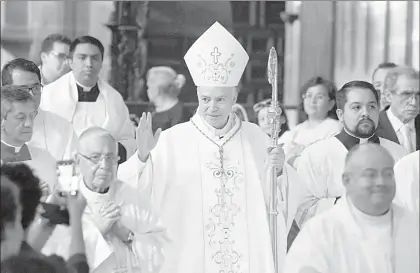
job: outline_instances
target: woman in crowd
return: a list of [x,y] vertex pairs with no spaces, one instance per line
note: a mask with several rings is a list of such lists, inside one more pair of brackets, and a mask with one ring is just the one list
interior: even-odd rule
[[[258,124],[265,133],[270,136],[272,128],[272,125],[268,117],[268,112],[271,105],[271,99],[267,99],[258,103],[253,106],[253,109],[257,116],[257,122]],[[283,133],[289,130],[288,124],[288,120],[283,108],[281,108],[282,112],[280,119],[281,126],[280,129],[279,137],[283,135]]]
[[147,74],[147,93],[150,101],[154,106],[152,113],[153,117],[152,122],[152,128],[154,133],[159,127],[163,130],[167,129],[179,123],[188,121],[192,115],[183,105],[183,103],[179,101],[178,97],[186,81],[185,77],[181,74],[177,74],[172,68],[164,66],[157,67],[154,67],[149,70]]
[[337,119],[335,97],[337,90],[336,86],[331,82],[321,77],[314,77],[307,81],[303,86],[301,90],[303,109],[306,115],[306,120],[287,132],[279,139],[279,143],[284,143],[284,150],[289,164],[295,167],[296,165],[296,160],[307,146],[319,141],[333,136],[340,132],[342,128],[341,124]]

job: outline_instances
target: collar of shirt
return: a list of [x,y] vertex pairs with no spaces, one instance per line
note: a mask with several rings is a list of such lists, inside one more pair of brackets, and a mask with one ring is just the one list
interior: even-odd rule
[[1,139],[1,143],[6,146],[12,148],[13,148],[14,153],[19,153],[19,152],[23,146],[23,144],[21,147],[17,147],[6,143],[2,140]]
[[349,133],[344,129],[342,129],[342,131],[338,134],[335,137],[349,150],[353,147],[359,144],[371,143],[375,143],[380,144],[380,142],[379,137],[375,134],[369,138],[368,139],[364,139],[358,138],[354,136]]
[[[395,132],[397,132],[401,130],[406,124],[402,123],[400,119],[398,119],[392,112],[390,107],[386,112],[386,113],[391,124]],[[411,130],[413,132],[415,127],[414,124],[414,119],[407,124],[408,126]]]

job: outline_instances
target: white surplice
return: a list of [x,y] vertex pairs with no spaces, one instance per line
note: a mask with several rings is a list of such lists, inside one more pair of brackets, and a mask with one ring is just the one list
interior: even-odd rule
[[419,273],[419,229],[418,220],[412,212],[393,204],[392,208],[387,214],[376,219],[361,212],[345,197],[340,199],[332,209],[309,220],[299,233],[288,252],[283,273],[409,273]]
[[129,111],[120,93],[113,88],[107,83],[99,79],[97,83],[100,93],[96,102],[78,102],[78,93],[76,81],[74,77],[73,72],[69,72],[57,80],[45,86],[43,90],[41,101],[40,108],[57,114],[73,124],[74,129],[78,137],[87,128],[93,126],[99,126],[111,133],[115,139],[123,145],[127,151],[127,157],[133,155],[136,148],[133,125],[129,117]]
[[[342,174],[344,170],[345,160],[348,151],[344,145],[335,137],[330,138],[313,144],[303,151],[297,166],[297,171],[303,182],[302,203],[300,203],[296,216],[297,225],[301,227],[305,221],[317,214],[333,207],[336,198],[342,196],[344,192],[344,187],[342,184]],[[379,138],[381,146],[388,150],[396,162],[408,153],[402,146],[383,138]]]
[[419,160],[420,154],[418,149],[417,151],[410,154],[404,157],[399,161],[396,164],[394,168],[396,185],[396,192],[395,201],[399,204],[418,214],[419,214],[419,178],[420,158]]
[[[166,230],[160,226],[158,216],[149,208],[150,201],[148,196],[140,196],[138,192],[127,183],[122,182],[118,180],[112,184],[107,193],[101,194],[93,192],[87,188],[81,178],[79,182],[81,192],[87,200],[87,207],[82,219],[84,241],[85,239],[86,254],[90,268],[92,273],[158,273],[163,263],[163,258],[162,249],[166,241]],[[132,251],[119,239],[111,233],[105,236],[103,236],[96,226],[94,215],[103,207],[111,203],[121,205],[121,216],[120,223],[135,233],[135,238]],[[66,258],[70,257],[68,252],[71,240],[68,226],[57,226],[42,250],[45,255],[56,254]]]
[[[162,223],[167,228],[171,242],[165,249],[165,262],[161,273],[211,273],[215,272],[234,273],[274,272],[272,251],[269,230],[266,205],[268,201],[268,181],[262,181],[269,140],[267,136],[257,125],[247,122],[242,122],[234,114],[229,118],[234,120],[231,127],[223,137],[217,137],[214,131],[196,114],[191,121],[177,125],[163,132],[156,147],[152,152],[142,173],[143,166],[135,155],[119,167],[119,177],[126,181],[139,182],[138,187],[140,191],[151,193],[154,205],[162,217]],[[279,265],[283,264],[287,246],[286,239],[295,214],[298,198],[300,181],[295,170],[286,164],[282,176],[277,179],[283,194],[287,196],[287,202],[279,202],[280,215],[278,219],[278,241]],[[219,146],[223,144],[223,171],[221,164]],[[137,168],[138,173],[132,173]]]
[[38,109],[38,113],[34,121],[32,138],[28,143],[29,145],[47,150],[57,161],[62,160],[67,160],[73,157],[74,153],[77,151],[78,143],[78,138],[71,123],[60,116],[54,113],[40,109]]
[[335,135],[339,133],[342,129],[342,124],[338,121],[331,118],[327,118],[317,126],[313,128],[308,128],[308,121],[304,121],[293,128],[289,131],[284,132],[284,134],[279,138],[279,142],[284,144],[283,148],[287,156],[297,146],[307,147],[308,146],[319,141],[326,139]]

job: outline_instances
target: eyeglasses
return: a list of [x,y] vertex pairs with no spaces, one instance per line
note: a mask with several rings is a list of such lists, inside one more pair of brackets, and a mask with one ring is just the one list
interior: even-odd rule
[[91,156],[87,156],[80,153],[78,154],[95,164],[97,164],[103,160],[105,160],[106,163],[117,164],[120,159],[120,157],[115,155],[99,155],[99,154]]
[[317,101],[327,98],[327,96],[319,94],[319,95],[312,96],[311,94],[307,95],[309,94],[304,94],[303,96],[302,94],[302,99],[309,99],[309,100],[313,98],[314,98],[315,101]]
[[68,59],[68,55],[64,53],[60,53],[55,51],[50,51],[50,53],[51,53],[57,58],[60,60],[64,61],[64,60]]
[[36,95],[40,95],[41,94],[43,89],[43,85],[41,83],[37,83],[33,85],[21,85],[20,84],[19,89],[29,92],[32,96]]
[[420,92],[414,92],[404,91],[398,94],[397,95],[405,101],[411,101],[414,96],[415,100],[420,100]]

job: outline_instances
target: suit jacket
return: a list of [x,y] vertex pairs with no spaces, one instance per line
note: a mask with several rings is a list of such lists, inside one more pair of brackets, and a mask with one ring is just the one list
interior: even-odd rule
[[[379,122],[376,134],[378,136],[400,144],[396,133],[390,121],[386,112],[389,108],[389,106],[384,109],[384,110],[380,112],[379,118]],[[415,119],[416,143],[415,148],[416,146],[416,150],[420,150],[420,115],[418,115]]]

